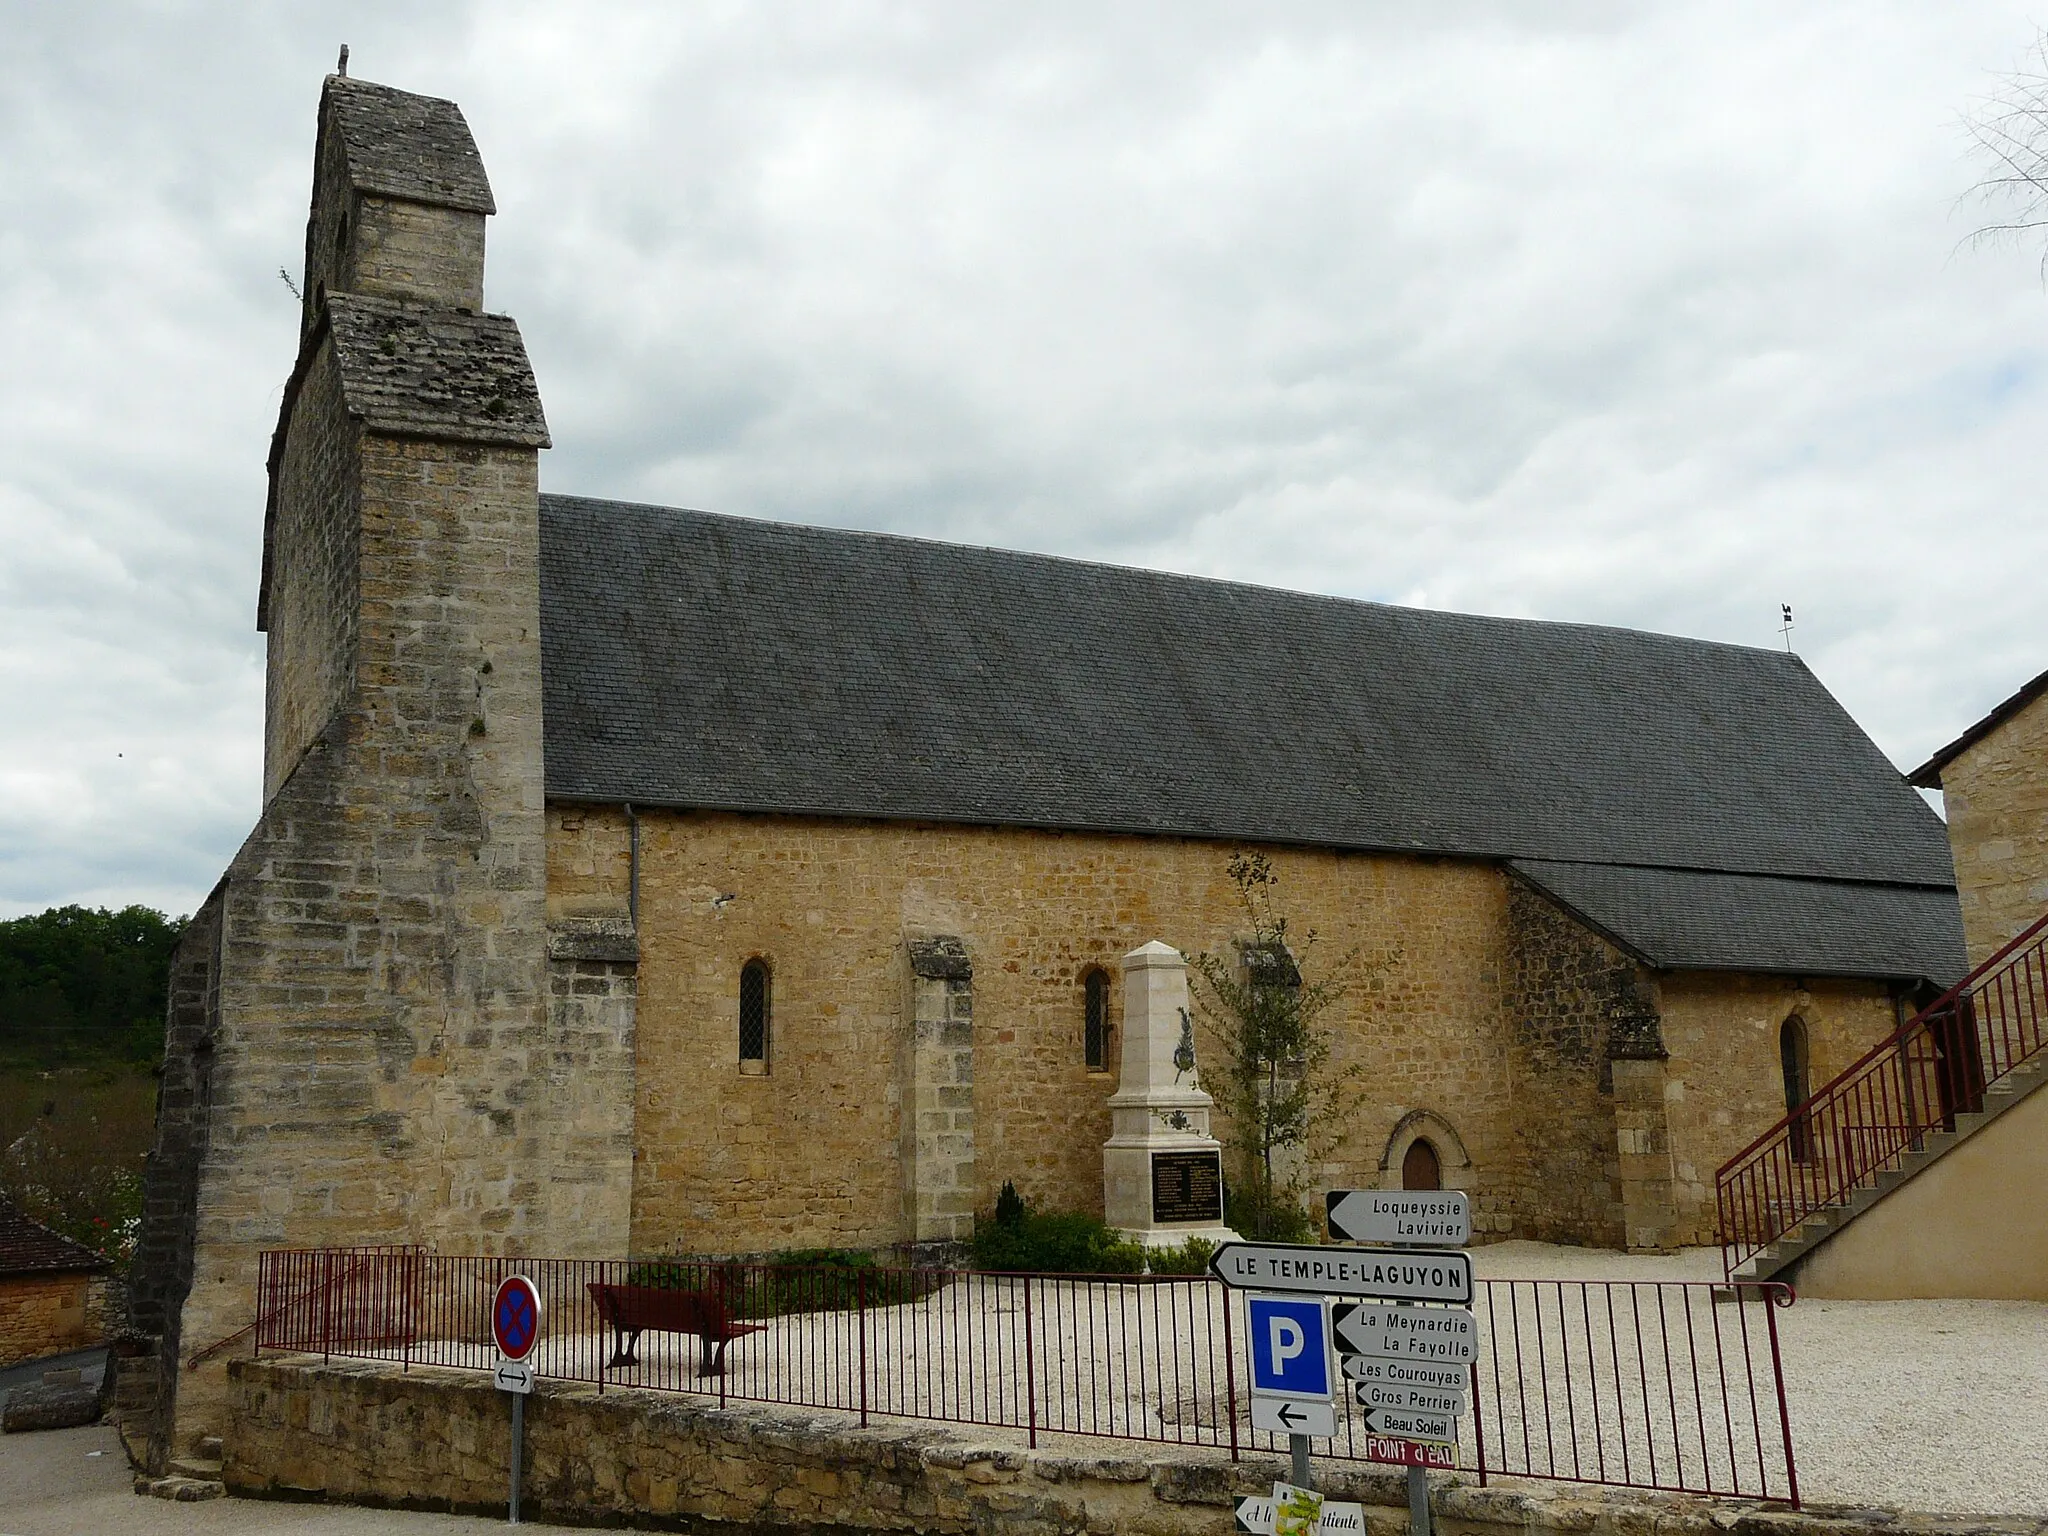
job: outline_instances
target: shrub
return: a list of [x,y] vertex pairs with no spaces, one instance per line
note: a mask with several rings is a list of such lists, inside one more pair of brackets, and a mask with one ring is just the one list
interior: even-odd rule
[[1160,1275],[1199,1275],[1207,1272],[1210,1260],[1216,1250],[1216,1243],[1199,1236],[1190,1236],[1182,1244],[1150,1250],[1147,1256],[1147,1272]]
[[1098,1218],[1075,1212],[1032,1212],[1008,1183],[990,1220],[978,1221],[972,1248],[977,1268],[1006,1272],[1123,1274],[1142,1272],[1145,1256],[1141,1246],[1119,1237]]
[[844,1249],[816,1248],[779,1251],[759,1261],[666,1258],[635,1263],[627,1272],[626,1283],[669,1289],[719,1291],[734,1317],[755,1319],[815,1312],[900,1305],[919,1300],[941,1286],[943,1277],[934,1272],[882,1268],[872,1253]]

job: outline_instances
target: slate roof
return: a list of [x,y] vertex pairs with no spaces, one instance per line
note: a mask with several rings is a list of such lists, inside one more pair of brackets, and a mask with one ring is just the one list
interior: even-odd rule
[[9,1202],[0,1199],[0,1278],[30,1274],[99,1271],[108,1266],[97,1253],[28,1218]]
[[413,94],[371,82],[330,75],[324,85],[322,104],[331,108],[341,128],[351,184],[356,191],[494,215],[495,205],[483,164],[460,108],[453,101]]
[[1922,788],[1940,789],[1942,772],[1956,757],[2048,692],[2048,670],[2033,678],[1909,774],[1909,782]]
[[329,293],[325,302],[347,410],[372,430],[417,437],[547,447],[550,439],[534,375],[516,322],[506,316],[358,295]]
[[1955,891],[1938,887],[1804,880],[1758,875],[1515,859],[1508,866],[1532,885],[1650,965],[1671,969],[1754,971],[1822,976],[1927,978],[1945,987],[1960,979],[1969,969]]
[[[550,495],[541,497],[547,793],[565,800],[1088,830],[1923,887],[1953,908],[1953,872],[1944,826],[1799,659],[1782,653],[1616,629],[1430,612],[1033,555]],[[1948,943],[1934,932],[1874,971],[1900,976]],[[1736,955],[1702,936],[1648,952]]]

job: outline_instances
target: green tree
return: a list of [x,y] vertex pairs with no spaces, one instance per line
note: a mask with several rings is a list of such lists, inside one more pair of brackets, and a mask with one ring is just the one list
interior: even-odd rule
[[[1312,1235],[1315,1225],[1304,1203],[1307,1174],[1341,1141],[1345,1121],[1360,1099],[1359,1068],[1334,1065],[1332,1035],[1322,1019],[1345,992],[1342,983],[1303,974],[1317,941],[1313,929],[1294,938],[1278,902],[1278,878],[1264,854],[1239,851],[1227,866],[1248,926],[1233,956],[1204,953],[1192,958],[1198,1014],[1211,1047],[1202,1085],[1215,1097],[1226,1121],[1223,1137],[1233,1166],[1229,1221],[1241,1234],[1261,1241],[1299,1239]],[[1374,960],[1361,960],[1355,950],[1335,963],[1351,984],[1377,976],[1399,963],[1396,949]]]
[[154,1062],[160,1051],[170,958],[186,922],[138,905],[115,911],[67,906],[0,923],[0,1063],[42,1069],[85,1062]]

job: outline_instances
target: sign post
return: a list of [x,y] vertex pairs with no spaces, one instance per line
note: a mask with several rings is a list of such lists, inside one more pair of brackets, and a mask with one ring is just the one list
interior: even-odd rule
[[1246,1298],[1247,1333],[1251,1354],[1251,1401],[1253,1426],[1290,1435],[1293,1485],[1310,1490],[1309,1438],[1313,1433],[1328,1437],[1336,1433],[1335,1391],[1338,1378],[1332,1352],[1328,1303],[1322,1296],[1252,1294]]
[[[1356,1402],[1364,1408],[1368,1434],[1387,1436],[1401,1445],[1407,1472],[1411,1536],[1432,1536],[1426,1465],[1431,1449],[1441,1447],[1446,1459],[1454,1452],[1458,1420],[1466,1405],[1463,1389],[1477,1353],[1477,1322],[1469,1307],[1472,1297],[1469,1257],[1457,1254],[1464,1262],[1462,1295],[1382,1292],[1338,1310],[1335,1332]],[[1471,1237],[1469,1197],[1462,1191],[1331,1190],[1326,1196],[1326,1217],[1331,1240],[1391,1245],[1396,1253],[1378,1250],[1380,1258],[1436,1259],[1445,1255],[1422,1251],[1431,1244],[1460,1249]]]
[[493,1376],[496,1387],[511,1396],[511,1442],[508,1523],[519,1524],[520,1516],[525,1398],[532,1392],[533,1374],[529,1358],[538,1340],[542,1315],[540,1294],[532,1281],[522,1275],[503,1279],[495,1294],[491,1311],[493,1338],[500,1356]]

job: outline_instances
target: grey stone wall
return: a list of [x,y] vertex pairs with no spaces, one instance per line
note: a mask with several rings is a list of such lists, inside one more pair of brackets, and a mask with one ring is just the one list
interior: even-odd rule
[[[1619,1246],[1628,1240],[1622,1159],[1616,1133],[1613,1057],[1657,1059],[1655,995],[1634,961],[1519,880],[1508,880],[1508,938],[1502,997],[1515,1089],[1513,1128],[1518,1236]],[[1640,1111],[1640,1092],[1630,1102]]]
[[973,1235],[976,1175],[973,984],[971,960],[963,942],[955,936],[908,938],[905,948],[908,988],[899,1073],[899,1148],[903,1186],[903,1240],[915,1248],[963,1243]]
[[[552,961],[547,920],[539,596],[537,450],[548,438],[517,326],[443,302],[479,294],[486,184],[453,104],[330,80],[324,104],[306,287],[313,307],[274,441],[260,623],[272,634],[266,806],[208,909],[219,938],[204,1009],[195,1004],[200,951],[190,939],[172,1021],[172,1050],[139,1315],[164,1338],[162,1395],[177,1450],[224,1422],[227,1352],[188,1372],[173,1367],[256,1322],[258,1259],[263,1248],[407,1242],[482,1254],[613,1255],[628,1250],[632,1169],[634,955],[583,950]],[[381,297],[345,294],[337,285],[375,277]]]
[[339,377],[330,339],[317,344],[300,386],[299,403],[306,420],[326,423],[326,429],[287,432],[267,538],[269,575],[264,602],[267,654],[264,796],[272,797],[350,693],[355,680],[360,549],[360,474],[357,429],[341,409]]

